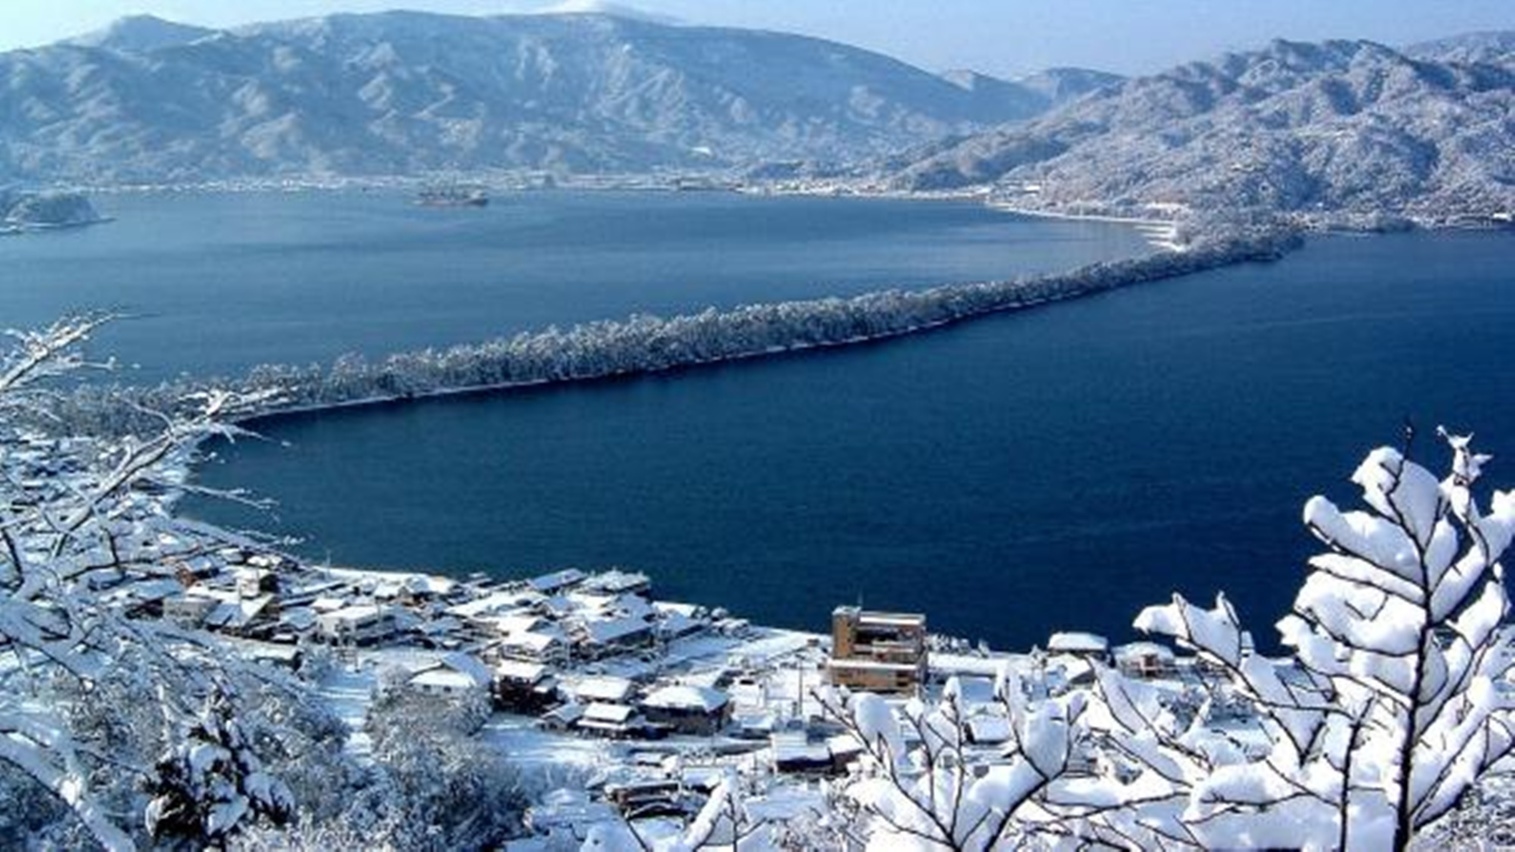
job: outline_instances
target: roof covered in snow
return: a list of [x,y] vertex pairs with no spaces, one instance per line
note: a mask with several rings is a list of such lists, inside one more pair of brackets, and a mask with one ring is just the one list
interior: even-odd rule
[[478,689],[480,685],[470,676],[464,673],[444,667],[431,669],[422,672],[412,677],[409,681],[410,685],[417,688],[450,692],[464,692],[474,689]]
[[1102,654],[1107,652],[1109,648],[1109,641],[1102,635],[1084,632],[1058,632],[1052,634],[1048,641],[1047,651],[1053,653],[1088,654]]
[[1114,655],[1118,660],[1150,658],[1166,661],[1174,661],[1175,653],[1171,648],[1157,643],[1146,641],[1140,641],[1118,646],[1112,650]]
[[607,676],[585,678],[577,683],[572,690],[573,694],[581,700],[596,701],[615,703],[624,701],[632,692],[634,685],[629,679]]
[[681,710],[696,710],[706,713],[718,711],[729,703],[729,697],[721,691],[708,687],[684,685],[672,685],[653,691],[643,700],[643,705],[660,709]]

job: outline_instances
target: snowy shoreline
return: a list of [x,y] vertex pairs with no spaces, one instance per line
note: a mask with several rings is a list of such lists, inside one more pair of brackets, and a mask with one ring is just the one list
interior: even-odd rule
[[989,200],[984,204],[991,209],[1024,217],[1078,222],[1083,221],[1126,225],[1131,226],[1146,239],[1148,243],[1159,249],[1180,252],[1188,247],[1178,239],[1178,222],[1170,219],[1116,216],[1110,215],[1068,213],[1021,207],[1008,202]]

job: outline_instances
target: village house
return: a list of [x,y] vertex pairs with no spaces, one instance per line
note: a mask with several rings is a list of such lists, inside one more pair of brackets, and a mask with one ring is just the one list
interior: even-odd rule
[[584,590],[618,596],[624,594],[644,596],[651,592],[651,580],[647,575],[639,572],[629,572],[618,569],[612,569],[591,575],[582,585]]
[[551,731],[564,731],[570,729],[584,716],[585,706],[575,701],[569,701],[543,714],[540,719],[541,727]]
[[164,611],[165,602],[181,595],[184,590],[179,581],[173,578],[154,578],[131,583],[114,589],[102,599],[109,605],[119,609],[130,617],[145,618],[155,618],[166,617]]
[[827,665],[828,680],[835,685],[874,692],[916,694],[926,678],[928,665],[926,643],[926,617],[921,614],[864,611],[857,607],[842,606],[833,611],[832,656]]
[[482,683],[474,676],[468,673],[444,666],[440,666],[417,673],[405,684],[410,691],[423,696],[452,699],[461,699],[471,695],[488,695],[490,686],[487,681]]
[[826,742],[812,742],[805,731],[783,731],[770,734],[770,748],[774,770],[781,773],[823,775],[834,771],[836,763],[830,748]]
[[495,703],[498,708],[507,712],[531,715],[540,713],[555,701],[556,679],[548,665],[517,660],[501,660],[494,665],[494,693]]
[[303,660],[303,652],[298,648],[287,645],[258,645],[248,650],[248,658],[258,663],[291,670],[298,670]]
[[442,657],[439,664],[413,674],[405,685],[412,692],[424,696],[451,699],[462,699],[470,696],[489,697],[493,686],[493,676],[490,670],[482,661],[468,653],[453,652]]
[[643,699],[640,706],[649,723],[665,726],[676,733],[710,737],[723,729],[730,719],[731,703],[727,695],[713,688],[687,685],[673,685],[654,690]]
[[201,595],[180,594],[162,600],[162,610],[164,618],[183,628],[198,628],[203,625],[207,616],[214,610],[218,603],[216,599]]
[[571,634],[576,641],[575,653],[590,661],[644,648],[652,644],[655,639],[654,624],[641,618],[630,616],[616,616],[602,619],[588,619],[577,622],[570,627]]
[[277,595],[265,594],[254,597],[242,597],[235,593],[219,593],[217,606],[206,616],[204,623],[205,628],[240,637],[266,637],[276,629],[278,608]]
[[596,702],[616,704],[627,703],[635,689],[635,683],[625,678],[606,676],[595,676],[582,679],[564,689],[575,701],[586,704]]
[[1047,648],[1048,655],[1067,655],[1091,661],[1109,662],[1109,641],[1104,637],[1096,634],[1084,632],[1056,632],[1049,637]]
[[254,597],[242,597],[235,591],[196,585],[175,596],[162,600],[163,617],[184,628],[200,628],[242,637],[264,636],[275,627],[278,609],[274,594],[265,594]]
[[1117,669],[1125,676],[1146,679],[1170,677],[1176,670],[1176,657],[1171,648],[1152,642],[1134,642],[1115,648],[1113,654]]
[[657,619],[655,628],[658,638],[662,641],[669,641],[698,633],[709,627],[708,615],[703,607],[691,604],[664,602],[655,602],[653,606]]
[[316,620],[319,637],[328,643],[362,645],[384,640],[395,634],[398,628],[394,613],[389,607],[371,604],[363,604],[344,607],[319,614]]
[[586,706],[582,715],[574,725],[577,728],[591,734],[619,739],[654,735],[635,708],[629,705],[616,703],[596,702]]
[[478,598],[449,606],[446,614],[468,621],[486,624],[492,620],[500,617],[532,612],[543,601],[543,596],[528,589],[517,588],[495,591]]
[[238,594],[246,598],[252,598],[267,594],[277,594],[280,590],[279,575],[268,569],[248,566],[236,571],[236,589]]
[[524,661],[554,665],[561,665],[569,660],[571,653],[570,645],[565,635],[555,626],[549,626],[543,630],[536,630],[513,633],[504,636],[496,646],[500,654],[505,657]]
[[571,568],[539,576],[527,581],[527,585],[533,590],[543,595],[552,595],[569,590],[584,582],[589,577],[583,571]]
[[631,781],[607,784],[604,789],[605,798],[618,809],[626,819],[633,820],[664,817],[682,818],[688,816],[689,810],[682,801],[684,797],[684,789],[680,780],[664,779],[639,779]]

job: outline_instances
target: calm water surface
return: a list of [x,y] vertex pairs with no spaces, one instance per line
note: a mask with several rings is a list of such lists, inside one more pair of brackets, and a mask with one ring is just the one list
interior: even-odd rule
[[346,351],[375,356],[641,312],[668,314],[746,303],[995,278],[1058,269],[1145,250],[1132,229],[1104,224],[1027,220],[968,204],[885,200],[745,197],[721,193],[534,193],[499,196],[487,209],[420,209],[405,195],[386,192],[302,193],[198,193],[102,196],[96,203],[117,221],[99,227],[0,239],[0,318],[6,327],[43,324],[69,311],[112,309],[134,316],[103,331],[98,346],[129,366],[122,381],[144,384],[185,371],[199,375],[235,375],[258,363],[327,363]]
[[[271,442],[241,442],[203,472],[207,484],[248,486],[281,502],[276,517],[251,522],[308,538],[303,552],[343,563],[524,575],[554,567],[619,564],[649,571],[663,596],[724,605],[762,622],[819,629],[837,602],[926,611],[935,629],[1024,648],[1057,629],[1093,629],[1124,638],[1138,608],[1178,591],[1205,600],[1225,588],[1265,644],[1303,576],[1303,560],[1315,549],[1299,522],[1300,506],[1314,492],[1353,502],[1347,476],[1371,446],[1399,440],[1406,416],[1422,427],[1416,448],[1439,469],[1446,459],[1430,433],[1437,423],[1479,432],[1492,484],[1515,485],[1515,407],[1509,379],[1515,311],[1515,238],[1497,233],[1322,238],[1278,264],[1237,267],[876,345],[631,379],[280,419],[262,425]],[[196,507],[218,521],[250,522],[230,509]]]

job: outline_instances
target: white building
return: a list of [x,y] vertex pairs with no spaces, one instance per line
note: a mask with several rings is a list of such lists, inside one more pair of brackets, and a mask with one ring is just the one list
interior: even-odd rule
[[349,606],[320,614],[317,618],[317,627],[320,637],[328,642],[347,644],[366,644],[388,638],[396,632],[397,626],[393,611],[388,606],[370,605]]

